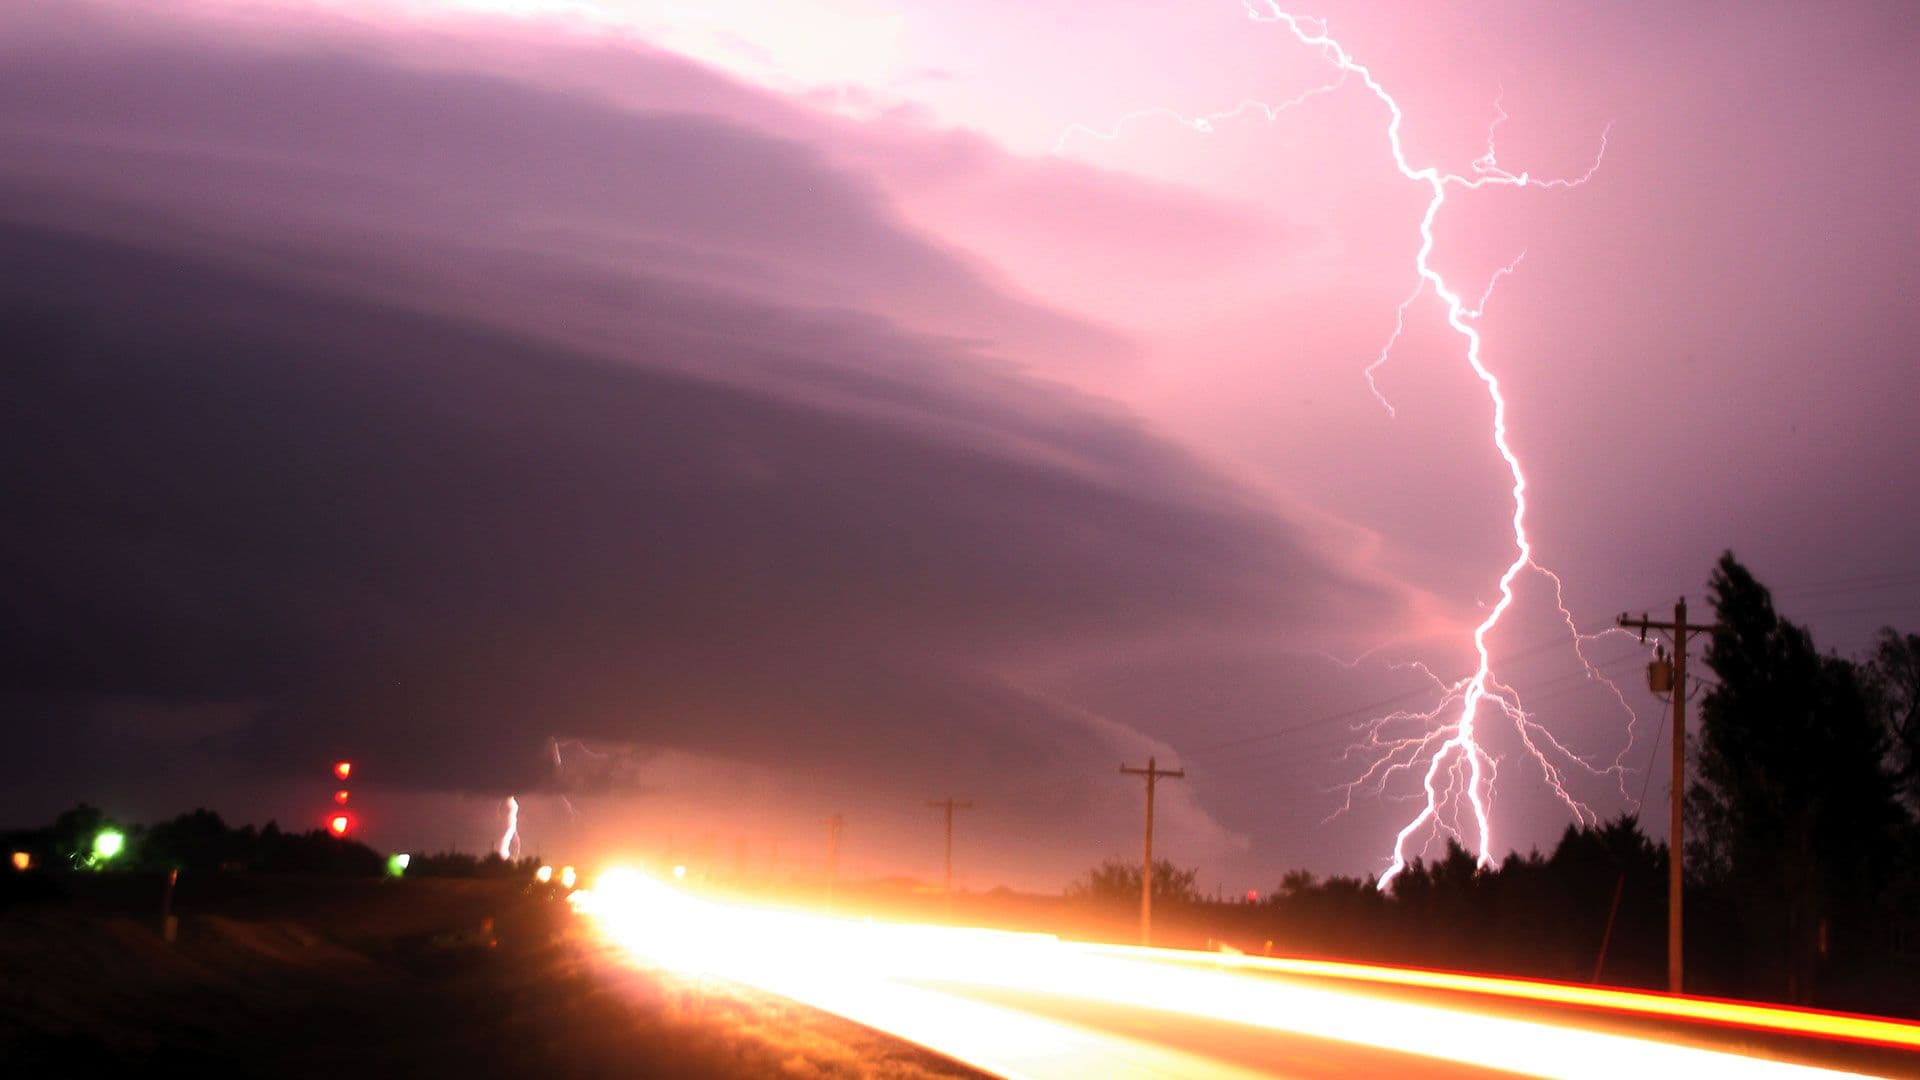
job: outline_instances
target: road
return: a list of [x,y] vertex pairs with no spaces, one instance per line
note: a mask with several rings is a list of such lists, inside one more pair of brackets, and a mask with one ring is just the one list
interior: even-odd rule
[[1045,935],[864,921],[702,897],[636,872],[613,872],[577,896],[576,906],[631,962],[735,980],[836,1013],[1000,1076],[1039,1078],[1430,1076],[1522,1075],[1640,1080],[1653,1077],[1808,1077],[1844,1075],[1920,1075],[1920,1027],[1897,1022],[1547,984],[1385,968],[1067,942]]

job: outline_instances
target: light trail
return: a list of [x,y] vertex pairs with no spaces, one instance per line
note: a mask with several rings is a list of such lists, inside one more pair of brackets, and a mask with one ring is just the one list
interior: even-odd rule
[[[1499,1003],[1487,996],[1458,1006],[1421,1003],[1369,993],[1365,982],[1453,990],[1920,1048],[1920,1028],[1898,1022],[1500,979],[1352,965],[1067,942],[1046,935],[866,921],[716,901],[631,870],[613,870],[573,902],[629,960],[689,975],[716,977],[755,987],[839,1014],[973,1065],[1009,1076],[1257,1075],[1244,1066],[1206,1057],[1206,1034],[1185,1050],[1166,1038],[1152,1043],[1045,1015],[1019,1003],[1042,1000],[1075,1009],[1133,1010],[1241,1025],[1258,1033],[1338,1041],[1362,1054],[1397,1053],[1528,1075],[1616,1080],[1621,1076],[1798,1077],[1853,1075],[1826,1069],[1498,1014]],[[1345,983],[1331,988],[1302,982],[1301,976]],[[1174,1026],[1157,1022],[1152,1029],[1175,1035]]]
[[[1414,287],[1397,306],[1393,332],[1363,373],[1373,395],[1391,416],[1396,411],[1375,380],[1404,330],[1410,308],[1428,293],[1442,302],[1447,323],[1463,340],[1465,360],[1488,394],[1492,407],[1491,438],[1511,481],[1513,555],[1498,578],[1499,599],[1471,633],[1477,665],[1471,674],[1451,682],[1433,676],[1440,702],[1431,710],[1401,710],[1362,725],[1363,748],[1374,753],[1371,766],[1346,787],[1346,810],[1357,790],[1379,796],[1390,782],[1420,773],[1424,806],[1396,835],[1389,865],[1378,882],[1386,890],[1416,851],[1415,842],[1469,832],[1480,866],[1492,865],[1496,848],[1490,805],[1498,761],[1479,738],[1484,705],[1508,721],[1554,794],[1583,825],[1598,822],[1599,816],[1570,790],[1570,769],[1609,779],[1627,799],[1625,756],[1632,749],[1636,716],[1614,684],[1587,662],[1581,644],[1600,635],[1582,635],[1564,602],[1561,579],[1536,560],[1527,525],[1527,480],[1521,459],[1509,440],[1508,403],[1498,378],[1484,363],[1478,322],[1498,283],[1517,268],[1519,257],[1493,273],[1478,301],[1470,301],[1433,266],[1434,223],[1451,189],[1581,187],[1595,174],[1605,153],[1608,132],[1603,130],[1594,163],[1579,176],[1541,179],[1500,165],[1494,139],[1508,115],[1497,99],[1484,150],[1464,174],[1411,163],[1402,142],[1403,107],[1374,74],[1332,36],[1326,23],[1285,12],[1272,0],[1243,0],[1244,11],[1252,21],[1280,26],[1338,70],[1336,81],[1309,89],[1278,105],[1244,101],[1225,111],[1190,118],[1163,108],[1130,112],[1106,132],[1075,124],[1061,134],[1056,153],[1076,134],[1112,141],[1133,121],[1165,116],[1200,134],[1211,134],[1220,123],[1256,112],[1270,122],[1286,111],[1356,80],[1387,110],[1385,136],[1394,166],[1404,179],[1425,186],[1430,194],[1419,224]],[[1588,761],[1532,718],[1515,688],[1497,678],[1489,638],[1516,601],[1515,580],[1530,569],[1551,580],[1559,613],[1571,632],[1575,652],[1589,677],[1604,683],[1628,714],[1628,741],[1610,765]],[[1386,734],[1409,723],[1419,726],[1416,735]]]
[[1861,1042],[1920,1052],[1920,1024],[1863,1015],[1779,1007],[1725,999],[1668,995],[1573,984],[1445,971],[1283,957],[1183,953],[1176,950],[1157,950],[1183,962],[1232,966],[1285,974],[1481,994],[1559,1005],[1595,1008],[1621,1013],[1772,1031],[1793,1036]]

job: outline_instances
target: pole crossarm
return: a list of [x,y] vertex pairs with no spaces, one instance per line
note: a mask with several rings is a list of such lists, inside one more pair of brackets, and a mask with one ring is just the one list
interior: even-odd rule
[[[1639,630],[1643,635],[1649,631],[1676,632],[1676,623],[1651,620],[1644,615],[1636,619],[1624,613],[1617,618],[1617,625],[1624,629]],[[1710,624],[1680,623],[1678,627],[1688,635],[1709,634],[1721,628],[1719,623]]]

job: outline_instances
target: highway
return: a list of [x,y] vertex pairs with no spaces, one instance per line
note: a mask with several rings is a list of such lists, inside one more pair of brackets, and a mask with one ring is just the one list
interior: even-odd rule
[[575,906],[630,963],[737,981],[847,1017],[998,1076],[1029,1078],[1270,1077],[1517,1075],[1607,1078],[1809,1077],[1847,1075],[1920,1075],[1920,1026],[1900,1022],[1543,983],[1367,966],[1068,942],[1044,935],[860,920],[703,897],[637,871],[612,871],[575,896]]

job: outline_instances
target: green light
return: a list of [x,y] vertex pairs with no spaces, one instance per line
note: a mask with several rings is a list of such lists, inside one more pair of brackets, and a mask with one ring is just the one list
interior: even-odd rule
[[387,861],[387,871],[390,876],[398,877],[403,875],[410,863],[410,853],[392,853]]
[[125,835],[116,829],[106,829],[95,836],[93,847],[95,858],[102,860],[110,860],[122,852],[125,844]]

